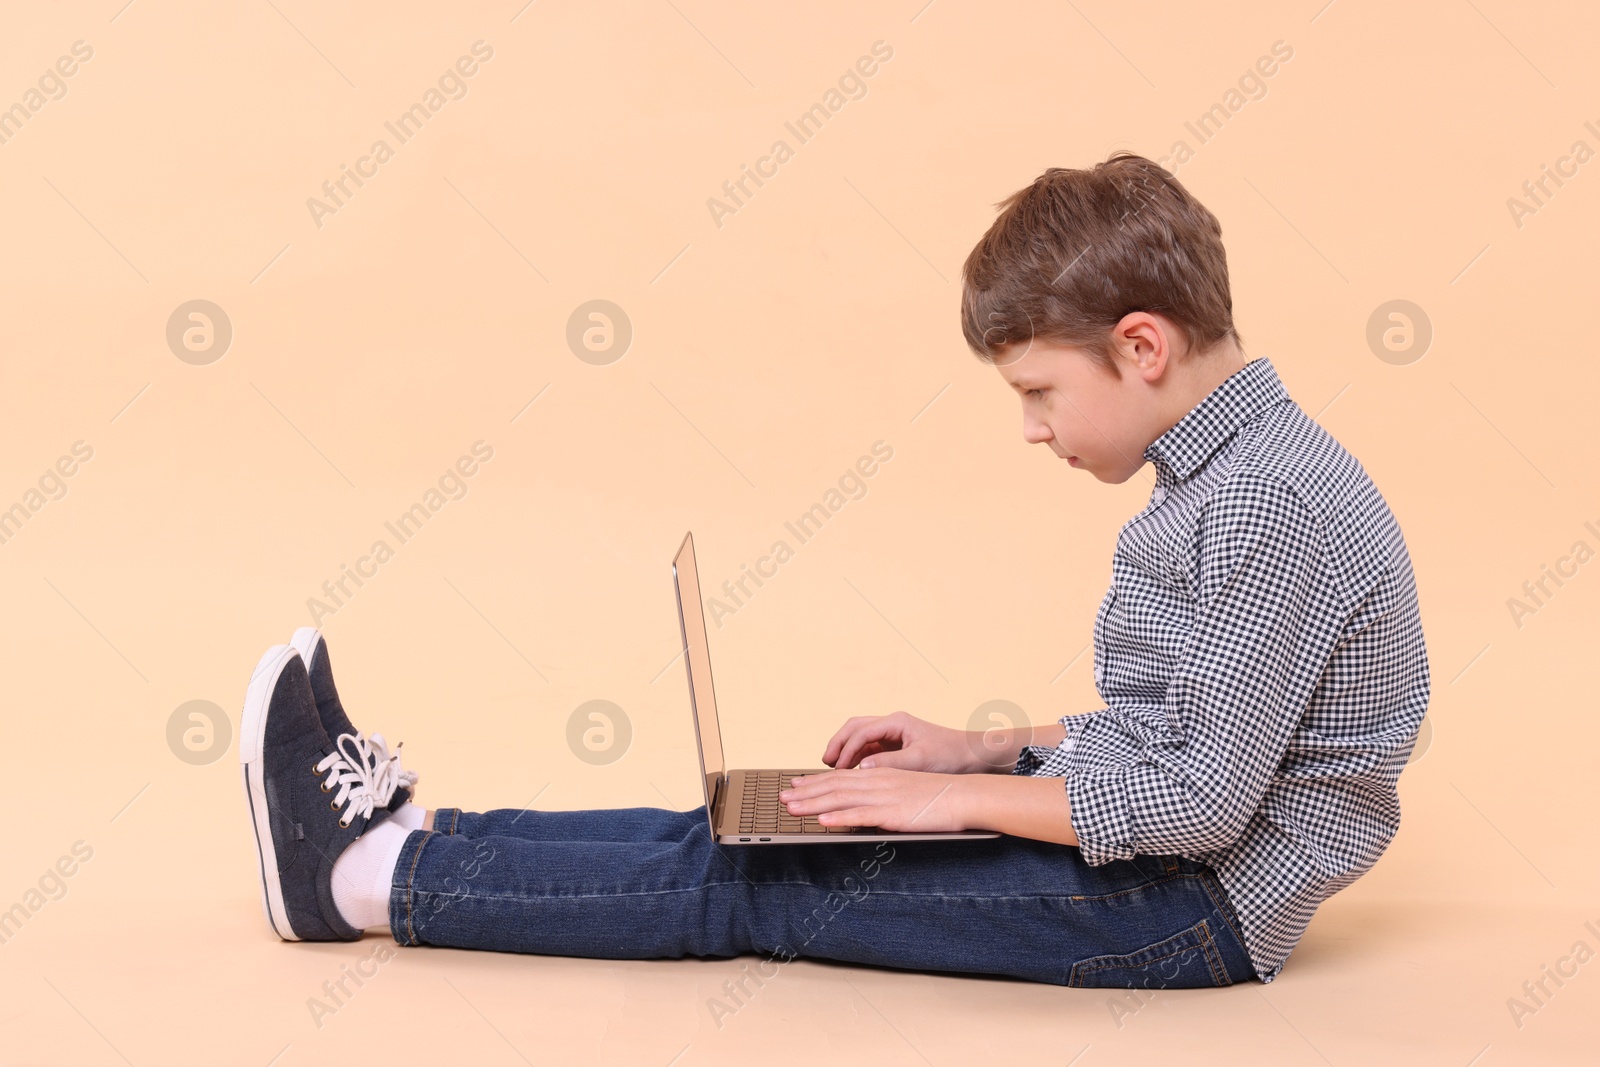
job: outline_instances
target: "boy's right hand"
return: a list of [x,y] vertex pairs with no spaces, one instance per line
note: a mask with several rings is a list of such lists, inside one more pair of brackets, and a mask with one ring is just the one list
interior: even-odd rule
[[822,757],[824,763],[836,769],[856,767],[884,767],[940,773],[979,773],[1004,769],[984,760],[983,734],[976,732],[958,730],[929,723],[900,710],[887,716],[860,716],[849,719],[830,741]]

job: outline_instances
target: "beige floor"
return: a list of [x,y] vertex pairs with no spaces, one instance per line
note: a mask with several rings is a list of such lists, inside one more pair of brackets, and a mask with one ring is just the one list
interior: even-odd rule
[[[1596,854],[1594,634],[1600,633],[1600,478],[1593,429],[1600,374],[1590,338],[1600,211],[1593,54],[1600,18],[1589,4],[1149,3],[728,4],[713,0],[433,4],[111,0],[18,7],[0,35],[0,509],[28,509],[0,547],[0,906],[39,904],[0,948],[0,1064],[720,1063],[822,1055],[854,1063],[1498,1065],[1600,1062],[1600,858]],[[711,637],[732,763],[811,764],[844,717],[904,709],[961,728],[986,701],[1010,700],[1036,723],[1098,706],[1088,645],[1118,527],[1148,500],[1149,471],[1110,487],[1022,443],[1016,398],[964,348],[957,320],[961,264],[1003,198],[1051,166],[1086,167],[1121,147],[1162,158],[1222,222],[1238,327],[1250,356],[1271,358],[1294,398],[1362,461],[1398,516],[1416,568],[1434,683],[1427,746],[1400,780],[1405,824],[1377,869],[1324,907],[1278,982],[1132,1002],[1102,993],[795,962],[721,1026],[708,1007],[737,962],[605,962],[436,951],[399,952],[334,1016],[314,1019],[306,1001],[383,943],[292,947],[270,939],[259,912],[231,723],[258,655],[317,618],[358,724],[404,741],[427,804],[694,807],[698,790],[667,561],[686,528],[695,530],[709,589],[736,578],[879,442],[894,457]],[[632,732],[612,764],[586,763],[570,739],[573,712],[599,698],[623,708]],[[362,563],[393,520],[443,488],[424,528],[331,605],[323,588]],[[437,110],[357,187],[342,175],[434,87]],[[568,335],[592,300],[611,301],[632,331],[598,356]],[[1369,331],[1395,299],[1412,303],[1412,348],[1384,351]],[[1581,943],[1584,965],[1539,1005],[1511,1003]],[[231,323],[231,343],[180,334],[195,299]],[[478,442],[494,453],[464,484],[440,480]],[[786,124],[833,100],[826,127],[800,143]],[[190,701],[215,706],[215,733],[184,738]],[[729,215],[724,184],[766,166]],[[771,173],[770,145],[788,137],[794,154]],[[347,182],[334,214],[323,183]]]
[[[1421,829],[1410,829],[1373,873],[1323,908],[1279,980],[1215,990],[1129,994],[1059,988],[1000,979],[932,976],[801,960],[788,965],[740,1006],[721,987],[756,960],[606,961],[399,947],[372,932],[356,944],[288,945],[266,932],[240,814],[228,833],[184,798],[151,790],[112,824],[100,826],[94,857],[71,878],[67,896],[46,906],[0,950],[5,1063],[317,1063],[411,1058],[414,1062],[735,1063],[771,1051],[807,1050],[853,1063],[993,1063],[1009,1047],[1021,1064],[1234,1063],[1582,1064],[1594,1062],[1600,971],[1587,965],[1519,1025],[1506,1002],[1581,941],[1600,944],[1581,919],[1600,920],[1593,902],[1553,889],[1502,839],[1473,825],[1479,818],[1450,787],[1428,775],[1425,756],[1406,799],[1418,828],[1431,813],[1439,833],[1478,838],[1471,847],[1440,849]],[[359,967],[370,976],[340,1005],[321,988]],[[1574,854],[1548,872],[1564,881],[1581,879],[1583,862]],[[1409,886],[1435,878],[1437,896],[1419,896]],[[312,997],[338,1010],[313,1012]]]
[[[1584,971],[1517,1030],[1503,1001],[1576,939],[1597,940],[1568,921],[1570,910],[1382,899],[1381,893],[1355,892],[1325,908],[1280,980],[1215,990],[1126,995],[988,979],[936,977],[803,961],[789,964],[731,1015],[711,1010],[726,979],[740,977],[739,961],[606,961],[399,948],[373,934],[357,944],[289,946],[266,936],[256,903],[241,893],[221,900],[138,903],[114,898],[64,901],[6,947],[4,1063],[270,1063],[318,1063],[412,1058],[412,1062],[735,1063],[774,1050],[814,1053],[852,1063],[994,1063],[1008,1046],[1020,1063],[1227,1063],[1593,1064],[1598,980]],[[364,958],[363,970],[376,971],[334,1014],[315,1017],[306,1002]]]

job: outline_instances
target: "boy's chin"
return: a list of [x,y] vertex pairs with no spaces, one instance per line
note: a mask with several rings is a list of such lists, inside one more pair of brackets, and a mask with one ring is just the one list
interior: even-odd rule
[[1139,468],[1114,469],[1109,471],[1098,469],[1083,468],[1081,460],[1075,469],[1085,470],[1097,480],[1110,485],[1120,485],[1130,480]]

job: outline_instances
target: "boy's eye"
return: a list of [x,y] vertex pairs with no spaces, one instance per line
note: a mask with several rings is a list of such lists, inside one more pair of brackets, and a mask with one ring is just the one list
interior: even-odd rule
[[1037,388],[1032,388],[1025,391],[1024,396],[1030,398],[1039,398],[1043,396],[1044,390]]

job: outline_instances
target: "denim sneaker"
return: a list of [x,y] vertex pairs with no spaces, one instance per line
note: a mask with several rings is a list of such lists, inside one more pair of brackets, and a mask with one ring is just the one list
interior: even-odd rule
[[239,746],[247,803],[261,871],[263,908],[272,930],[283,940],[356,940],[363,933],[341,918],[332,895],[331,880],[335,861],[351,843],[390,814],[376,803],[369,768],[352,760],[350,752],[331,742],[323,728],[302,659],[294,648],[281,644],[266,651],[250,680],[240,725]]
[[325,639],[315,627],[301,627],[295,631],[290,644],[300,655],[306,666],[321,722],[329,738],[338,743],[345,734],[352,736],[354,746],[374,774],[374,790],[378,803],[393,813],[412,797],[418,777],[416,772],[403,769],[398,751],[404,742],[396,746],[396,752],[391,755],[382,734],[374,733],[369,737],[358,731],[345,713],[335,685]]

